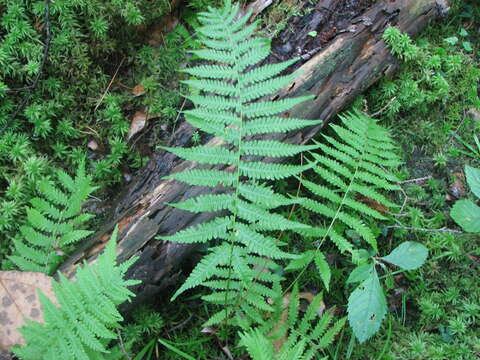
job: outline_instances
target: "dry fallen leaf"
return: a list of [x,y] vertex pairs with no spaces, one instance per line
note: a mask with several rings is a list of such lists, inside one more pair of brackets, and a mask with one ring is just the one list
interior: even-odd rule
[[146,90],[144,86],[140,83],[141,84],[137,84],[132,90],[132,94],[137,96],[142,95],[146,93]]
[[97,142],[94,140],[90,140],[87,145],[87,146],[90,150],[94,151],[98,150],[99,146]]
[[39,289],[56,304],[57,302],[53,291],[52,282],[52,278],[42,273],[36,272],[8,271],[0,271],[0,351],[8,351],[11,346],[24,344],[24,340],[18,329],[26,324],[24,317],[39,322],[43,322],[43,314],[40,304],[37,290]]
[[448,188],[450,195],[454,195],[452,196],[457,199],[462,198],[466,195],[465,182],[465,177],[463,173],[464,172],[454,172],[453,175],[454,180],[453,184]]
[[145,127],[147,120],[147,114],[143,111],[140,110],[136,111],[132,119],[131,123],[130,128],[127,135],[127,140],[130,140],[133,136],[139,132]]
[[377,201],[368,197],[358,194],[356,194],[356,200],[379,212],[383,214],[387,214],[389,212],[389,208],[381,204]]

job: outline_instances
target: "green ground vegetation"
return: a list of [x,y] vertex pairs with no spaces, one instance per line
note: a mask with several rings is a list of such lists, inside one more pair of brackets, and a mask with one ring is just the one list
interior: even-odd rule
[[[461,174],[465,165],[480,167],[480,148],[475,134],[480,134],[479,100],[480,62],[479,50],[480,7],[472,1],[455,4],[448,19],[431,25],[415,42],[393,30],[386,38],[402,59],[401,71],[392,78],[383,80],[355,102],[356,106],[362,108],[379,119],[381,124],[388,127],[399,144],[404,165],[399,167],[396,173],[402,183],[402,191],[396,193],[395,202],[402,205],[395,217],[386,224],[378,225],[378,244],[386,254],[402,241],[417,241],[429,248],[429,260],[418,270],[395,273],[383,278],[388,304],[389,312],[379,332],[374,338],[363,344],[357,344],[350,328],[345,327],[335,343],[325,351],[331,359],[457,359],[474,360],[480,356],[480,330],[479,326],[480,290],[477,279],[479,270],[479,237],[475,234],[464,233],[449,215],[457,196],[475,198],[470,195]],[[155,348],[168,359],[186,359],[184,353],[195,359],[228,358],[216,343],[224,338],[210,329],[200,334],[201,324],[211,315],[210,310],[197,300],[201,294],[192,294],[180,314],[162,314],[165,323],[176,324],[165,328],[157,335],[163,342],[142,340],[153,356]],[[323,297],[342,314],[351,289],[343,285],[354,265],[341,258],[332,244],[324,252],[333,266],[329,293]],[[323,281],[316,268],[312,264],[301,278],[300,287],[305,291],[316,291],[323,288]],[[316,220],[306,211],[296,209],[291,219],[311,223]],[[306,250],[305,240],[295,237],[287,240],[294,251]],[[297,192],[297,183],[277,183],[276,187],[281,191]],[[243,351],[234,346],[229,346],[234,358],[242,356]],[[352,233],[352,242],[357,237]]]
[[[15,252],[23,238],[22,230],[32,225],[28,213],[41,205],[37,199],[46,193],[45,185],[57,181],[59,167],[71,174],[84,165],[97,197],[107,197],[110,189],[148,160],[148,154],[127,137],[132,116],[139,109],[153,116],[146,148],[158,145],[174,126],[183,101],[182,95],[190,90],[180,84],[177,69],[186,60],[186,50],[197,47],[194,36],[197,25],[195,13],[219,2],[215,0],[194,0],[177,15],[171,17],[170,31],[154,31],[157,21],[170,11],[170,2],[164,0],[146,1],[113,0],[53,1],[49,3],[49,25],[45,21],[45,1],[0,0],[0,92],[0,264],[2,270],[15,268],[7,256]],[[399,207],[378,209],[390,213],[386,221],[366,220],[375,235],[380,255],[387,254],[405,241],[422,243],[429,250],[428,260],[421,268],[409,271],[391,271],[386,267],[379,273],[386,295],[388,312],[379,332],[370,340],[359,345],[349,325],[344,327],[334,341],[319,353],[331,359],[384,359],[417,360],[438,359],[472,360],[480,358],[480,286],[477,279],[480,268],[479,235],[465,232],[450,216],[450,210],[459,197],[477,201],[462,176],[465,165],[480,169],[480,52],[480,5],[473,0],[455,2],[448,18],[431,25],[415,42],[391,27],[384,35],[384,39],[401,62],[401,71],[393,77],[382,81],[356,100],[354,105],[372,116],[394,136],[403,162],[394,172],[402,187],[390,199]],[[247,358],[235,331],[202,326],[216,311],[200,299],[204,294],[198,290],[190,290],[172,305],[167,299],[155,301],[132,312],[120,331],[123,346],[133,359],[210,359]],[[340,253],[335,245],[327,242],[321,249],[331,271],[322,299],[338,319],[347,315],[348,298],[355,286],[346,282],[355,264]],[[282,19],[302,12],[296,1],[282,1],[272,7],[261,20],[266,34],[273,35],[282,30]],[[326,279],[312,263],[297,280],[299,291],[316,294],[325,288]],[[304,236],[283,234],[282,239],[290,253],[303,252],[318,246],[314,239],[305,240]],[[283,214],[293,221],[316,224],[320,218],[299,205]],[[308,189],[291,180],[274,182],[274,188],[281,194],[309,195]],[[47,63],[42,67],[46,26],[50,29],[52,39]],[[357,231],[343,229],[349,241],[355,245],[363,243]],[[34,91],[22,88],[31,84],[41,69],[42,77]],[[314,182],[320,178],[312,171],[306,171],[301,177]],[[297,274],[279,270],[290,281]],[[197,132],[192,138],[193,145],[202,141]],[[27,95],[25,106],[18,108]]]
[[[166,134],[177,116],[182,90],[178,83],[177,69],[185,59],[186,49],[193,47],[195,12],[218,1],[194,0],[178,15],[167,16],[169,24],[162,24],[163,19],[172,11],[170,2],[165,0],[145,1],[114,0],[104,1],[39,1],[1,0],[0,5],[0,32],[2,36],[0,50],[0,262],[11,250],[12,239],[18,239],[19,227],[24,224],[29,200],[36,196],[39,183],[54,178],[55,168],[62,168],[72,173],[83,162],[99,188],[95,199],[108,197],[111,190],[147,161],[151,146]],[[147,146],[138,146],[138,137],[129,139],[128,133],[134,114],[138,109],[156,119],[149,124],[152,136],[139,142]],[[42,67],[47,39],[50,39],[46,62]],[[29,89],[39,73],[41,78],[35,89]],[[94,205],[97,201],[91,197],[90,204]],[[48,17],[45,6],[48,2]]]

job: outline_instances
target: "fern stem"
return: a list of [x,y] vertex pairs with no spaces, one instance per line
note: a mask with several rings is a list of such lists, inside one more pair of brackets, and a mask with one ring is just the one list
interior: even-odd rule
[[[238,140],[236,162],[236,170],[235,189],[233,213],[233,228],[230,233],[235,234],[237,230],[236,227],[238,211],[239,190],[240,186],[240,175],[241,149],[243,134],[243,122],[244,124],[243,106],[242,106],[238,115],[239,115],[240,119],[238,135]],[[229,237],[230,249],[228,268],[228,273],[227,284],[225,294],[224,303],[225,313],[228,314],[228,296],[230,288],[232,273],[233,251],[235,242],[232,237]],[[234,69],[237,75],[237,79],[239,74],[238,67],[238,60]],[[229,317],[227,315],[225,318],[225,327],[228,328],[228,321]],[[233,49],[232,38],[230,33],[229,41]],[[239,86],[238,79],[236,85],[237,91]],[[239,94],[237,94],[237,98],[240,98]],[[226,338],[228,342],[228,335]]]

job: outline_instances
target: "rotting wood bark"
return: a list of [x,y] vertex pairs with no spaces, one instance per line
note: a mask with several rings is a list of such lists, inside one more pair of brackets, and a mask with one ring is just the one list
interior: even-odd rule
[[[341,110],[357,96],[383,76],[391,76],[398,68],[398,64],[381,39],[384,29],[391,24],[414,37],[432,20],[445,15],[448,3],[444,0],[383,0],[374,2],[372,6],[343,26],[339,24],[329,24],[337,29],[317,53],[307,49],[308,59],[300,67],[302,72],[291,85],[274,97],[279,98],[315,94],[314,99],[295,108],[284,116],[311,119],[324,119],[323,124],[295,133],[275,137],[293,143],[304,143],[310,139]],[[133,290],[138,294],[134,302],[142,302],[176,281],[180,265],[194,250],[196,246],[164,242],[154,238],[158,234],[167,235],[209,219],[213,214],[193,214],[170,207],[166,203],[177,202],[212,189],[192,187],[173,180],[161,180],[164,176],[196,165],[179,159],[173,155],[162,151],[155,154],[147,166],[141,170],[124,193],[119,195],[119,200],[112,210],[109,221],[62,265],[60,270],[69,276],[74,276],[74,266],[84,261],[93,262],[105,244],[115,224],[119,224],[118,257],[120,262],[138,255],[138,260],[128,272],[128,276],[143,281]],[[170,146],[181,146],[188,143],[193,128],[186,123],[181,123],[172,140]],[[317,3],[316,9],[332,9],[346,0],[322,0]],[[328,31],[328,16],[326,21],[316,24],[322,27],[319,35]],[[219,140],[213,137],[208,143],[213,144]],[[313,31],[307,23],[304,30]],[[316,22],[319,18],[312,17]]]

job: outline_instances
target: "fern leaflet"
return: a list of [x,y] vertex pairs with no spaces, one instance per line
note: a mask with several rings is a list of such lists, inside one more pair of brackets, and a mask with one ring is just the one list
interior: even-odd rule
[[127,287],[140,283],[135,280],[124,280],[125,271],[137,260],[134,258],[118,266],[116,264],[116,243],[117,229],[115,229],[110,240],[106,246],[104,252],[93,265],[85,265],[77,270],[76,281],[70,281],[60,274],[60,282],[54,282],[55,295],[59,303],[59,308],[44,294],[40,292],[40,300],[44,313],[45,323],[30,321],[20,330],[24,337],[27,345],[14,348],[15,354],[25,360],[55,360],[59,359],[72,360],[87,360],[96,359],[101,360],[122,358],[116,349],[107,349],[109,342],[117,337],[115,330],[123,319],[115,307],[130,299],[134,294]]
[[[341,141],[329,136],[323,135],[327,143],[319,143],[318,146],[322,153],[311,153],[315,160],[311,162],[314,171],[320,180],[318,183],[304,179],[301,183],[321,201],[310,198],[302,201],[304,207],[327,218],[330,225],[326,228],[316,230],[312,235],[317,236],[319,231],[323,233],[323,238],[328,238],[335,243],[341,252],[354,252],[354,246],[343,234],[342,227],[353,230],[368,244],[377,251],[377,244],[376,239],[370,228],[364,222],[361,217],[385,220],[385,215],[378,209],[386,209],[397,206],[381,193],[387,191],[399,190],[398,180],[387,170],[402,164],[394,151],[395,146],[387,131],[377,124],[375,120],[357,111],[340,116],[343,126],[331,125],[333,130]],[[307,231],[303,234],[309,235]]]
[[322,302],[322,294],[316,295],[309,305],[303,317],[299,317],[299,295],[298,286],[295,285],[292,292],[288,297],[289,301],[288,308],[282,311],[275,311],[274,317],[261,326],[240,333],[240,345],[244,346],[253,360],[303,360],[314,359],[318,352],[331,344],[346,322],[345,317],[332,324],[334,316],[328,312],[319,315]]
[[88,214],[80,214],[83,202],[96,188],[91,185],[91,177],[85,174],[83,163],[81,163],[74,178],[61,170],[57,170],[57,183],[46,180],[41,183],[38,190],[41,196],[31,199],[31,207],[27,208],[27,218],[28,224],[21,227],[22,240],[14,239],[15,249],[14,253],[9,259],[23,271],[36,271],[51,274],[59,265],[68,246],[90,235],[91,231],[79,229],[79,227],[89,220],[92,216]]

